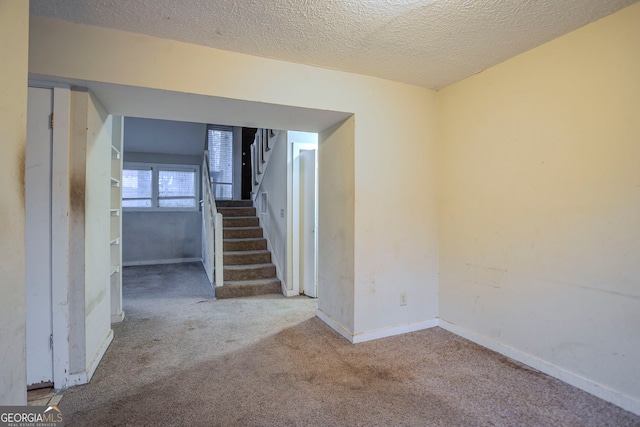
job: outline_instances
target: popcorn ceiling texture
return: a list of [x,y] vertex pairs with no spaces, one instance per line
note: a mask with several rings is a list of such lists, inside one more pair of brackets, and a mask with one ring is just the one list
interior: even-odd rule
[[379,77],[434,89],[440,89],[586,24],[634,3],[639,0],[266,0],[31,0],[31,13],[38,15],[165,38],[232,51]]

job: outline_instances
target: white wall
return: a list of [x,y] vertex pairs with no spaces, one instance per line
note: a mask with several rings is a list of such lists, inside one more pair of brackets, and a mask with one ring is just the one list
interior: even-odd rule
[[201,258],[202,254],[201,217],[201,211],[182,212],[178,211],[156,212],[124,211],[123,216],[123,230],[122,239],[123,261],[124,265],[143,265],[190,261]]
[[[277,136],[269,142],[273,147],[260,185],[257,190],[255,204],[265,236],[269,241],[272,258],[272,262],[276,265],[278,276],[284,283],[287,289],[292,289],[291,284],[286,282],[287,260],[287,221],[286,217],[287,197],[287,131],[277,131]],[[267,201],[266,214],[262,214],[263,209],[261,196],[263,192],[267,192]],[[281,215],[281,210],[285,211],[285,215]]]
[[24,206],[24,176],[26,141],[28,27],[29,3],[9,0],[0,0],[0,64],[2,64],[2,78],[0,82],[0,142],[3,152],[0,158],[0,177],[3,184],[0,189],[0,198],[2,205],[0,210],[0,286],[2,293],[0,300],[0,359],[2,363],[0,367],[0,405],[26,405],[26,376],[25,333],[26,313],[25,309],[24,242],[25,213]]
[[156,153],[198,156],[201,158],[206,146],[206,124],[130,117],[126,117],[124,131],[125,151],[135,152]]
[[[319,246],[319,266],[332,264],[337,251],[348,251],[340,258],[341,268],[319,274],[326,280],[351,281],[353,292],[343,295],[351,299],[343,304],[356,309],[332,313],[326,305],[327,316],[342,319],[349,327],[349,333],[366,339],[367,333],[432,319],[437,316],[437,222],[435,168],[435,92],[426,89],[369,77],[262,58],[118,31],[32,16],[30,39],[30,71],[36,74],[150,88],[255,102],[353,113],[355,117],[346,124],[354,129],[345,133],[353,146],[349,164],[341,163],[353,171],[353,183],[336,183],[337,187],[325,186],[336,194],[324,194],[330,199],[353,200],[353,210],[345,208],[342,225],[336,219],[319,231],[331,235],[344,228],[343,236],[351,240],[341,247]],[[400,291],[408,292],[408,306],[399,306]],[[348,276],[338,277],[337,272],[343,270],[351,272]],[[126,67],[121,67],[122,57],[128,58]],[[275,128],[293,128],[272,123]]]
[[70,100],[69,193],[69,373],[76,376],[68,381],[72,383],[82,383],[89,380],[112,338],[110,308],[110,195],[112,120],[99,103],[89,92],[72,90]]
[[440,306],[441,318],[489,345],[499,344],[523,360],[640,414],[640,221],[640,48],[640,5],[634,5],[441,91],[438,95],[441,131],[441,207]]
[[318,135],[318,234],[318,316],[348,339],[352,340],[355,327],[354,304],[355,277],[354,266],[354,207],[355,203],[354,186],[354,145],[355,119],[352,117],[344,122],[326,130]]
[[92,371],[112,338],[110,307],[110,225],[111,165],[112,119],[100,104],[91,94],[87,93],[88,97],[86,153],[85,218],[85,296],[86,370]]

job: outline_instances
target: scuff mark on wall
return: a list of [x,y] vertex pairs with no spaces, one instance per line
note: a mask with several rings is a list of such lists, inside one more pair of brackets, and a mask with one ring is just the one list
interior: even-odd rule
[[84,215],[85,209],[85,177],[77,173],[74,173],[71,178],[70,185],[70,207],[72,212],[80,215]]
[[25,209],[26,177],[26,137],[23,137],[21,140],[20,146],[17,158],[18,166],[17,170],[18,172],[18,179],[20,195],[22,211],[26,210]]

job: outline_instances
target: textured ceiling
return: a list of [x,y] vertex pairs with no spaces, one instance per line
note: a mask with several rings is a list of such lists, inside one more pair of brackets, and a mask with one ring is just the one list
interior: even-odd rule
[[31,13],[65,20],[149,35],[255,55],[379,77],[435,89],[442,88],[631,4],[639,0],[145,0],[31,0]]

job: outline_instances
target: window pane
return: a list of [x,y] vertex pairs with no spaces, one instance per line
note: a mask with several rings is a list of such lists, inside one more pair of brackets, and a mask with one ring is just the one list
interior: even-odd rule
[[122,203],[122,207],[152,207],[152,204],[151,199],[123,199]]
[[196,206],[195,198],[173,198],[169,199],[159,199],[159,206],[162,207],[187,208],[192,208]]
[[211,180],[216,183],[222,183],[231,184],[233,171],[232,165],[233,157],[233,133],[231,127],[213,125],[208,127],[208,147],[210,159],[210,166]]
[[152,195],[152,184],[151,186],[152,175],[151,170],[145,170],[123,169],[122,188],[123,206],[127,206],[124,202],[124,200],[133,198],[134,199],[151,199]]
[[[159,170],[159,192],[158,194],[160,198],[167,197],[195,197],[195,171]],[[161,203],[160,206],[164,206]]]
[[232,184],[212,183],[213,188],[214,198],[219,200],[222,199],[232,199]]

